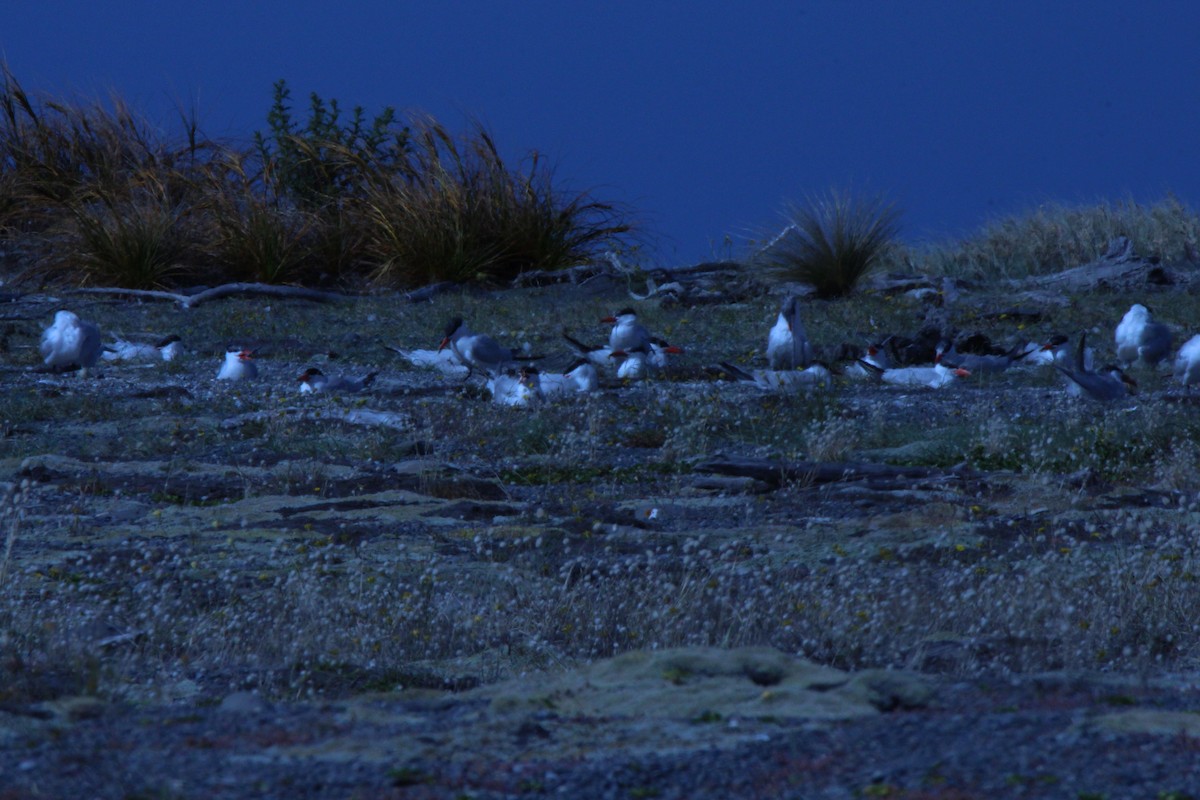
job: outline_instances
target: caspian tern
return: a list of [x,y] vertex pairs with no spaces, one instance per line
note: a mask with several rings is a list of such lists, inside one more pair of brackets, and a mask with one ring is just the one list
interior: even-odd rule
[[973,373],[995,373],[1007,370],[1015,361],[1027,355],[1028,351],[1024,342],[1018,344],[1002,355],[993,354],[959,353],[953,344],[944,341],[938,346],[934,360],[936,364],[944,363],[948,366],[961,367]]
[[62,369],[74,366],[79,369],[83,375],[99,361],[102,351],[101,334],[98,326],[91,322],[82,320],[73,312],[61,310],[56,312],[54,321],[43,333],[39,349],[46,365],[53,368]]
[[154,344],[138,343],[118,338],[113,344],[104,346],[102,357],[107,361],[134,361],[138,360],[165,361],[172,361],[182,353],[181,338],[177,335],[173,334]]
[[232,347],[227,351],[217,376],[218,380],[239,380],[256,378],[258,374],[257,366],[253,360],[253,351],[236,347]]
[[655,345],[652,343],[640,345],[628,351],[617,349],[610,352],[610,358],[621,359],[617,371],[617,378],[627,380],[639,380],[647,377],[654,372],[666,366],[666,355],[681,353],[682,349],[669,345],[662,346],[660,351],[655,349]]
[[857,379],[876,378],[881,371],[893,367],[892,361],[884,348],[884,344],[868,346],[866,354],[847,366],[844,370],[845,376]]
[[449,348],[436,350],[424,349],[405,350],[388,345],[384,346],[398,354],[416,367],[431,369],[450,375],[468,375],[468,368],[460,359],[453,349]]
[[813,361],[813,351],[800,317],[799,296],[791,295],[786,299],[768,336],[767,351],[768,362],[771,370],[803,369]]
[[1124,316],[1115,331],[1115,338],[1118,362],[1125,368],[1139,360],[1154,367],[1168,356],[1171,348],[1172,336],[1170,329],[1164,324],[1153,321],[1149,310],[1141,304],[1134,304]]
[[609,342],[610,352],[621,351],[630,352],[644,345],[648,349],[651,343],[651,336],[646,328],[638,322],[636,310],[626,308],[611,316],[602,318],[602,322],[613,323],[613,328],[610,334]]
[[[613,349],[609,346],[596,346],[588,345],[574,338],[564,331],[563,336],[576,352],[579,357],[599,366],[609,366],[612,362]],[[683,353],[682,348],[669,344],[664,340],[658,337],[650,337],[648,350],[647,363],[651,366],[658,369],[666,369],[669,365],[669,355]]]
[[877,374],[883,382],[895,385],[915,387],[941,388],[955,382],[959,378],[970,376],[970,371],[960,367],[950,367],[944,364],[936,364],[931,367],[903,367],[880,370],[872,365],[868,365],[861,361],[869,369]]
[[491,392],[493,402],[501,405],[512,406],[525,406],[533,404],[545,399],[540,384],[540,377],[537,369],[532,367],[524,367],[517,371],[508,370],[493,377],[487,382],[487,389]]
[[299,392],[306,393],[328,392],[333,393],[356,393],[370,386],[378,375],[378,371],[372,371],[360,377],[355,378],[343,376],[327,376],[319,369],[315,367],[308,367],[299,377]]
[[1054,367],[1068,379],[1068,388],[1072,394],[1085,395],[1099,401],[1106,402],[1123,399],[1136,391],[1137,384],[1117,365],[1106,365],[1098,371],[1087,369],[1085,365],[1086,333],[1081,333],[1074,365],[1068,368],[1055,363]]
[[443,338],[439,346],[439,351],[449,347],[468,368],[468,378],[472,371],[477,370],[491,377],[496,377],[520,360],[532,360],[539,357],[531,356],[516,356],[511,349],[503,347],[492,337],[472,332],[460,317],[455,317],[446,325]]
[[598,374],[595,365],[583,358],[576,360],[563,374],[539,374],[539,385],[544,396],[548,398],[558,396],[596,392],[598,388]]
[[752,384],[765,391],[777,391],[781,389],[811,388],[825,388],[831,385],[832,377],[828,368],[821,364],[815,363],[804,369],[776,370],[745,370],[726,362],[721,362],[720,366],[737,381]]
[[1180,348],[1174,363],[1174,377],[1185,386],[1190,386],[1200,384],[1200,335],[1195,335]]
[[[1062,334],[1055,334],[1041,345],[1031,345],[1024,354],[1017,359],[1023,364],[1032,365],[1050,366],[1057,364],[1066,367],[1072,367],[1076,359],[1076,355],[1067,336]],[[1089,371],[1093,369],[1094,363],[1094,348],[1086,347],[1084,354],[1084,361],[1085,369]]]

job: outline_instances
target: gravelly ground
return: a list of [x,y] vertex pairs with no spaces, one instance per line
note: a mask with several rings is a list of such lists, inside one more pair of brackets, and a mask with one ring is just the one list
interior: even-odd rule
[[[396,330],[388,300],[367,299],[350,310],[235,301],[183,317],[163,306],[95,304],[107,330],[153,331],[181,321],[194,356],[170,368],[110,367],[98,382],[34,373],[29,348],[56,303],[44,298],[8,308],[0,480],[29,479],[34,483],[14,555],[3,640],[6,685],[0,691],[0,800],[6,797],[831,797],[1199,797],[1200,705],[1194,678],[1195,641],[1178,641],[1177,676],[1145,659],[1110,675],[1068,672],[1053,640],[1019,642],[1003,635],[950,638],[933,647],[829,660],[847,668],[882,664],[922,669],[934,688],[930,703],[837,721],[802,716],[675,719],[547,710],[501,713],[487,693],[500,679],[543,667],[553,674],[581,669],[580,645],[545,627],[543,650],[523,652],[517,637],[488,640],[485,663],[447,657],[416,663],[408,650],[386,650],[410,688],[388,692],[394,674],[357,660],[316,688],[326,700],[303,699],[257,674],[262,664],[206,660],[201,646],[104,611],[78,628],[65,663],[25,668],[19,646],[36,626],[40,603],[79,602],[70,585],[82,575],[113,595],[144,592],[140,606],[272,600],[260,577],[313,569],[333,580],[357,574],[411,579],[415,563],[436,556],[443,571],[489,589],[503,572],[528,599],[609,585],[613,596],[632,589],[651,549],[661,574],[680,579],[686,542],[697,541],[730,569],[769,567],[804,592],[819,587],[822,571],[861,557],[860,582],[938,574],[980,558],[1052,558],[1085,545],[1118,556],[1148,548],[1139,535],[1186,524],[1191,473],[1125,484],[1093,471],[1046,476],[993,468],[922,482],[790,483],[780,488],[698,474],[690,466],[719,449],[739,456],[796,456],[814,444],[786,429],[787,415],[856,428],[848,443],[824,443],[847,459],[950,467],[985,451],[991,417],[1029,421],[1036,432],[1096,420],[1097,429],[1189,407],[1191,398],[1151,374],[1136,408],[1102,410],[1064,397],[1055,379],[1035,373],[923,393],[840,381],[831,398],[778,398],[714,383],[702,367],[761,347],[760,332],[729,323],[771,318],[775,301],[717,309],[654,311],[651,320],[691,346],[678,371],[652,386],[610,385],[587,405],[530,413],[491,407],[476,390],[411,369],[380,345],[434,346],[428,322],[453,310],[485,314],[488,298],[453,300]],[[351,355],[323,363],[384,370],[368,399],[351,403],[296,398],[292,377],[332,347]],[[217,354],[237,331],[251,328],[264,348],[264,381],[232,387],[213,383]],[[577,307],[557,307],[537,330],[511,306],[500,330],[554,349],[559,326],[580,319]],[[172,648],[196,647],[192,662],[123,674],[130,653],[161,637]],[[301,418],[360,407],[389,412],[412,423],[402,431]],[[746,627],[738,644],[769,642],[789,652],[807,652],[784,632]],[[626,299],[619,292],[578,299],[590,319]],[[1117,733],[1107,715],[1136,713],[1149,717]],[[964,678],[990,666],[1014,669],[1004,677]],[[874,324],[896,312],[888,301],[869,311]],[[813,320],[814,337],[826,336],[832,321]],[[852,339],[863,330],[844,326],[836,335]],[[265,689],[265,702],[240,689]]]

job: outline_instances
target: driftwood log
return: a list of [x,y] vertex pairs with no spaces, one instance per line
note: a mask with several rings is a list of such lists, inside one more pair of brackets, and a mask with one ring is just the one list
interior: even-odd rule
[[1134,251],[1132,242],[1126,237],[1118,236],[1109,242],[1106,252],[1096,260],[1070,269],[1021,281],[1023,285],[1064,292],[1081,292],[1105,288],[1115,290],[1142,288],[1148,286],[1161,286],[1175,284],[1180,277],[1153,258],[1144,258]]
[[121,296],[177,302],[183,308],[188,309],[209,301],[230,296],[263,296],[287,299],[299,299],[317,302],[342,302],[350,300],[350,296],[302,287],[252,283],[230,283],[207,289],[190,295],[166,291],[129,289],[117,287],[89,287],[71,290],[73,293]]
[[832,462],[804,461],[791,463],[766,459],[738,458],[719,455],[700,462],[693,468],[695,472],[752,478],[773,487],[778,487],[788,483],[811,485],[848,482],[863,482],[870,488],[885,490],[908,489],[935,486],[942,488],[947,484],[982,484],[982,476],[962,466],[950,469],[916,466],[901,466],[864,462]]

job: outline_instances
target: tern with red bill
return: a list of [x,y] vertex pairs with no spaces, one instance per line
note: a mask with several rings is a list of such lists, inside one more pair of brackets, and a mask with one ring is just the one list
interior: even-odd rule
[[672,345],[662,345],[656,350],[654,343],[640,345],[628,351],[619,349],[613,350],[609,357],[615,359],[621,359],[617,371],[617,378],[627,380],[638,380],[648,377],[653,372],[666,367],[666,355],[682,353],[682,349]]
[[832,384],[832,375],[827,367],[819,363],[814,363],[803,369],[781,370],[744,370],[726,361],[719,364],[723,370],[737,381],[751,384],[765,391],[777,391],[787,389],[804,389],[827,388]]
[[598,390],[598,373],[595,365],[586,359],[577,359],[563,374],[541,374],[539,382],[542,393],[546,397],[551,397],[591,393]]
[[494,378],[520,361],[536,359],[540,356],[516,355],[511,349],[503,347],[491,336],[472,332],[460,317],[455,317],[446,325],[443,338],[439,346],[439,351],[449,347],[468,368],[468,378],[475,370]]
[[504,406],[526,406],[534,404],[544,399],[538,369],[531,367],[522,367],[519,371],[507,370],[491,378],[487,384],[487,388],[491,393],[493,402]]
[[357,393],[370,386],[374,381],[378,372],[372,371],[360,377],[336,376],[327,376],[319,369],[315,367],[308,367],[299,377],[299,392],[304,393],[317,393],[321,392],[338,393]]
[[615,351],[631,352],[643,345],[648,349],[653,339],[647,329],[638,322],[637,312],[630,308],[626,308],[611,316],[605,317],[600,321],[613,324],[613,328],[610,334],[609,343],[611,354],[615,355]]
[[972,372],[960,367],[951,367],[944,364],[936,364],[931,367],[905,367],[881,369],[860,359],[859,363],[878,376],[882,382],[894,385],[914,387],[941,388],[951,384],[960,378],[969,377]]
[[253,359],[254,351],[237,347],[231,347],[226,353],[224,359],[217,376],[218,380],[240,380],[257,378],[258,373],[257,366]]
[[1055,368],[1068,379],[1068,389],[1072,394],[1083,395],[1102,402],[1109,402],[1124,399],[1136,392],[1137,384],[1117,365],[1107,365],[1096,371],[1089,370],[1085,364],[1086,333],[1081,333],[1074,366],[1065,367],[1055,363]]

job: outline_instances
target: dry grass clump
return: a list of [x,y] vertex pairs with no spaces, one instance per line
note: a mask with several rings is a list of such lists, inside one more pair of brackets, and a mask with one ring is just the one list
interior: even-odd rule
[[1046,204],[1028,213],[1003,218],[989,224],[978,233],[959,241],[934,247],[912,257],[923,268],[937,273],[977,280],[1023,277],[1054,272],[1089,262],[1103,254],[1114,237],[1125,236],[1131,240],[1137,254],[1170,262],[1195,261],[1200,253],[1200,215],[1172,195],[1151,205],[1140,204],[1131,200],[1085,206]]
[[613,205],[595,201],[586,194],[567,194],[555,189],[552,171],[536,151],[520,169],[507,166],[490,134],[478,123],[468,135],[456,138],[434,119],[418,120],[404,167],[371,184],[364,199],[368,249],[377,265],[375,277],[393,285],[414,286],[439,280],[499,282],[509,280],[524,271],[552,269],[585,260],[631,228]]
[[417,118],[414,138],[389,107],[369,121],[359,107],[347,119],[336,104],[313,95],[306,123],[294,119],[285,82],[277,82],[266,134],[256,133],[252,147],[202,139],[195,119],[183,118],[184,129],[176,142],[157,132],[119,99],[83,104],[31,97],[6,67],[0,73],[0,238],[14,240],[34,256],[28,278],[149,288],[234,280],[312,284],[372,279],[407,287],[435,281],[502,282],[526,270],[552,270],[575,264],[619,243],[630,228],[622,209],[560,188],[543,158],[534,152],[520,168],[505,164],[491,135],[479,124],[457,137],[433,119]]
[[821,298],[843,297],[851,293],[861,278],[877,266],[895,242],[899,232],[899,210],[881,197],[856,196],[848,191],[831,190],[827,195],[809,197],[806,206],[793,207],[785,215],[788,224],[755,257],[755,261],[784,279],[810,284]]

